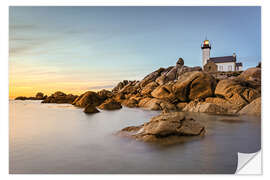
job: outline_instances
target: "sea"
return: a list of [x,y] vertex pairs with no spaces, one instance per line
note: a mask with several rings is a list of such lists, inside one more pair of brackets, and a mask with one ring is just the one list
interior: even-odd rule
[[69,104],[44,104],[39,101],[31,101],[9,100],[9,172],[12,174],[232,174],[236,172],[238,159],[237,153],[253,153],[261,150],[261,121],[260,117],[250,116],[233,116],[211,115],[203,113],[187,113],[206,127],[206,132],[205,136],[197,139],[191,137],[189,141],[172,145],[151,144],[115,135],[118,131],[128,126],[133,126],[140,125],[161,113],[158,111],[151,111],[138,108],[130,108],[124,107],[119,110],[110,111],[100,110],[100,112],[95,114],[85,114],[82,109],[73,106]]

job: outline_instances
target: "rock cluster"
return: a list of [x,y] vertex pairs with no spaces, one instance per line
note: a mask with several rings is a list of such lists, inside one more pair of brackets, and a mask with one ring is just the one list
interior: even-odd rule
[[44,94],[42,92],[38,92],[35,97],[31,97],[19,96],[14,99],[17,100],[43,100],[47,98],[46,94],[44,97]]
[[113,98],[124,106],[133,107],[140,107],[151,110],[164,110],[165,112],[179,110],[191,112],[201,112],[219,114],[235,114],[254,100],[261,96],[261,68],[251,68],[241,73],[237,72],[225,73],[227,78],[215,78],[211,73],[203,71],[198,67],[190,67],[184,66],[184,62],[182,58],[180,58],[175,65],[167,68],[161,68],[147,75],[140,81],[126,81],[121,85],[126,84],[121,89],[119,84],[114,92]]
[[77,97],[77,96],[70,94],[66,94],[60,91],[58,91],[56,92],[42,101],[42,103],[59,103],[59,104],[63,103],[67,103],[71,104]]

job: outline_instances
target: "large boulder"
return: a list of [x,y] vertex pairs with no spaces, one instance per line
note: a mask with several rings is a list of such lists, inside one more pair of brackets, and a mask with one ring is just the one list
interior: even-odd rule
[[215,91],[215,95],[223,97],[231,103],[234,104],[236,104],[243,107],[244,106],[258,97],[262,96],[261,95],[260,90],[258,90],[254,88],[244,81],[237,79],[229,80],[231,79],[226,79],[224,80],[220,80],[217,85]]
[[147,85],[147,84],[156,80],[161,74],[165,69],[163,68],[159,68],[159,69],[149,74],[145,77],[139,82],[139,87],[142,88]]
[[35,97],[37,100],[41,100],[44,99],[44,94],[42,92],[38,92]]
[[171,80],[175,80],[174,79],[170,79],[168,76],[169,71],[170,72],[173,73],[170,71],[175,71],[171,69],[175,69],[175,66],[171,66],[169,67],[162,72],[160,76],[156,78],[155,82],[156,82],[160,85],[162,85],[166,83]]
[[182,68],[180,67],[184,66],[184,60],[181,58],[180,57],[176,63],[176,65],[178,68]]
[[154,98],[147,98],[149,97],[141,99],[139,103],[138,102],[138,106],[144,108],[144,109],[153,110],[164,110],[162,109],[170,110],[174,110],[176,109],[175,105],[171,103],[160,99]]
[[125,96],[126,95],[122,93],[119,93],[115,94],[114,98],[116,101],[121,103],[122,102],[126,99]]
[[98,106],[99,109],[108,110],[113,110],[120,109],[122,108],[121,104],[113,99],[107,99],[107,100],[102,103],[102,104]]
[[104,100],[103,98],[99,96],[96,92],[90,91],[88,91],[86,92],[75,99],[72,104],[79,107],[86,107],[87,105],[92,104],[92,105],[97,106],[101,104]]
[[184,107],[182,111],[189,112],[199,112],[203,113],[218,114],[227,114],[228,112],[228,110],[224,108],[223,107],[212,103],[208,103],[202,102],[193,101],[191,102]]
[[187,72],[181,75],[180,77],[175,83],[172,87],[172,92],[175,94],[176,98],[183,102],[192,100],[196,99],[205,98],[211,96],[213,96],[215,87],[216,85],[216,80],[210,74],[200,71],[194,71],[190,72]]
[[123,134],[141,141],[158,143],[167,144],[171,144],[183,141],[183,137],[188,136],[203,136],[205,133],[205,127],[195,120],[191,118],[186,118],[182,113],[176,112],[171,113],[164,113],[154,117],[148,122],[142,125],[135,127],[137,126],[128,127],[121,130],[118,134],[123,135]]
[[239,111],[239,114],[244,115],[253,115],[260,116],[261,114],[261,97],[258,98],[254,100],[249,104],[244,107],[244,108]]
[[134,108],[132,107],[137,107],[138,103],[138,101],[136,99],[132,98],[128,99],[127,99],[123,101],[122,102],[121,104],[127,107]]
[[88,114],[98,113],[100,111],[96,108],[97,107],[92,104],[89,104],[85,107],[84,112]]
[[113,94],[111,91],[103,89],[103,90],[97,92],[97,95],[101,97],[101,98],[105,100],[105,99],[110,98],[114,95]]
[[169,82],[167,81],[172,81],[176,79],[177,75],[177,71],[179,67],[178,66],[174,66],[167,74],[166,72],[166,81]]
[[143,97],[140,96],[140,94],[138,94],[130,96],[128,99],[121,100],[123,101],[117,101],[119,102],[123,105],[131,108],[136,107],[137,107],[139,102]]
[[215,104],[227,110],[229,112],[227,113],[233,114],[237,113],[242,107],[241,105],[235,104],[234,104],[223,98],[217,97],[209,97],[207,98],[206,98],[204,102],[206,103],[210,103]]
[[255,67],[254,68],[250,68],[241,73],[239,76],[240,79],[251,81],[259,81],[260,83],[261,79],[261,68]]
[[158,99],[162,99],[168,101],[173,101],[175,98],[175,96],[173,92],[172,93],[172,89],[173,83],[169,83],[159,86],[152,91],[151,94],[154,97]]
[[150,82],[152,83],[149,83],[145,86],[143,87],[140,93],[142,96],[147,96],[151,95],[151,93],[158,85],[158,83],[154,82]]
[[187,72],[198,71],[202,71],[201,67],[197,66],[193,67],[183,66],[182,67],[177,69],[177,74],[176,75],[177,79],[180,79],[182,74],[185,74]]

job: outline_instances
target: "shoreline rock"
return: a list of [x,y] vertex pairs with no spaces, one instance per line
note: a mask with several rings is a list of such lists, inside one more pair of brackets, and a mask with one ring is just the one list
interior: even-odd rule
[[72,103],[77,97],[77,96],[70,94],[66,94],[60,91],[58,91],[56,92],[42,101],[41,103],[54,103],[63,104],[61,103],[65,104],[64,103],[72,104]]
[[194,119],[185,117],[182,113],[176,112],[171,113],[163,113],[150,119],[150,121],[139,126],[133,126],[127,127],[121,130],[116,134],[123,136],[130,137],[137,140],[150,143],[174,144],[180,142],[188,140],[187,137],[196,136],[205,136],[205,127],[195,120]]
[[43,96],[45,95],[41,92],[38,92],[35,97],[31,97],[21,96],[16,97],[15,100],[43,100],[47,98],[47,95]]

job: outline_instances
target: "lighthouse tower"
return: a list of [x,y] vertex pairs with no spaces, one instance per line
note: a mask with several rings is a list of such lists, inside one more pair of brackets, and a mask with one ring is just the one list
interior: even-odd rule
[[210,54],[211,46],[209,40],[204,40],[204,41],[201,47],[202,51],[202,67],[204,67],[204,66],[210,58]]

